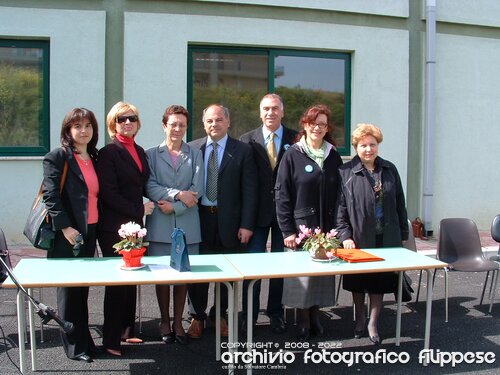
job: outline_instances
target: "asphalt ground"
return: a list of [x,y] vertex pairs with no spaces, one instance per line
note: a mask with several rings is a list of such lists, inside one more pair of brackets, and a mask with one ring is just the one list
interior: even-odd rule
[[[267,356],[265,364],[253,363],[253,373],[258,374],[422,374],[430,372],[444,374],[500,374],[500,329],[499,318],[500,312],[498,287],[492,314],[488,314],[488,301],[478,307],[485,273],[449,273],[449,323],[444,322],[444,271],[437,274],[433,297],[430,347],[434,350],[431,360],[447,362],[453,357],[456,363],[432,363],[424,367],[419,356],[424,344],[425,308],[425,295],[428,285],[423,281],[419,302],[415,302],[415,292],[412,302],[402,306],[401,346],[395,346],[396,304],[392,295],[385,295],[384,307],[379,324],[379,333],[383,341],[380,346],[374,346],[367,337],[355,340],[351,294],[341,290],[337,306],[322,309],[321,321],[325,328],[325,334],[306,343],[296,342],[293,310],[287,310],[287,332],[278,335],[271,332],[268,319],[263,310],[259,315],[254,341],[260,346],[257,351]],[[161,343],[158,329],[159,313],[153,286],[142,286],[141,320],[143,344],[136,345],[124,344],[122,358],[99,355],[89,364],[67,359],[61,347],[58,326],[52,321],[44,329],[41,343],[39,321],[37,316],[37,342],[38,374],[132,374],[136,375],[159,374],[227,374],[225,362],[215,360],[215,328],[210,322],[202,339],[192,340],[188,346]],[[0,289],[0,374],[19,374],[19,358],[16,307],[16,291],[12,289]],[[89,302],[91,332],[97,345],[102,344],[103,303],[104,287],[91,287]],[[44,289],[42,301],[49,306],[56,307],[55,288]],[[267,296],[267,283],[264,279],[260,304],[264,307]],[[412,284],[416,293],[419,272],[411,271]],[[235,374],[245,374],[245,362],[235,369]],[[184,327],[188,329],[189,323],[185,311]],[[493,255],[496,249],[491,248],[487,256]],[[25,345],[30,359],[29,343]],[[30,360],[27,373],[32,373]],[[486,356],[489,363],[484,360],[484,353],[490,353]],[[306,350],[311,356],[306,360]]]

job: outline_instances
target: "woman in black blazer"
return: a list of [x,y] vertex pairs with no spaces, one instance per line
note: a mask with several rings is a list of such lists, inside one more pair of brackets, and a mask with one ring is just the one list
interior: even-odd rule
[[[75,108],[67,114],[63,121],[61,132],[61,147],[49,152],[43,159],[43,197],[52,220],[53,227],[56,231],[54,246],[47,254],[47,258],[94,257],[96,242],[96,224],[98,220],[97,198],[99,187],[97,178],[94,168],[94,162],[97,156],[98,126],[94,113],[84,108]],[[67,356],[72,359],[88,362],[93,362],[91,355],[96,349],[88,327],[88,287],[65,287],[57,289],[57,302],[59,315],[66,321],[73,323],[74,328],[73,332],[66,333],[61,330],[62,343]],[[60,184],[66,162],[68,166],[67,176],[61,193]]]
[[[134,139],[141,125],[137,108],[130,103],[118,102],[112,107],[107,116],[107,126],[112,142],[100,150],[99,157],[96,168],[100,186],[100,219],[98,227],[98,240],[104,257],[120,256],[114,252],[113,245],[121,240],[118,234],[120,226],[130,221],[143,225],[143,216],[151,214],[154,208],[154,202],[143,203],[144,188],[149,175],[149,167],[143,148],[137,145]],[[107,286],[105,290],[104,305],[103,348],[111,355],[121,356],[121,341],[132,343],[142,343],[141,339],[135,336],[136,285],[124,286]]]

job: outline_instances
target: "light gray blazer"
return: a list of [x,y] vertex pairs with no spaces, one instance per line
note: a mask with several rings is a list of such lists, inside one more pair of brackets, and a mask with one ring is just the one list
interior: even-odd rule
[[200,199],[204,192],[204,172],[202,155],[200,150],[194,148],[183,142],[176,167],[174,165],[164,142],[158,146],[148,149],[146,153],[150,169],[150,175],[146,185],[146,196],[155,203],[162,199],[173,202],[175,213],[171,214],[164,214],[157,206],[151,215],[146,216],[147,240],[157,242],[172,243],[171,237],[174,227],[182,228],[186,234],[186,244],[201,243],[200,223],[197,205],[188,209],[183,203],[174,199],[177,193],[187,190],[197,192]]

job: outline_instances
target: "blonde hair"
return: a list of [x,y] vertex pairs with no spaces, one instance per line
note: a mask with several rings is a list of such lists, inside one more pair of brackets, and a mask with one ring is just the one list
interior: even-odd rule
[[351,142],[354,148],[356,148],[358,143],[363,137],[368,136],[373,136],[377,141],[377,143],[381,143],[383,140],[383,135],[381,131],[376,125],[370,124],[360,123],[353,132],[351,138]]
[[106,123],[109,136],[113,139],[116,135],[116,128],[117,118],[127,112],[132,111],[138,118],[138,130],[140,130],[141,124],[139,113],[136,107],[132,104],[120,101],[115,104],[110,110],[107,115]]

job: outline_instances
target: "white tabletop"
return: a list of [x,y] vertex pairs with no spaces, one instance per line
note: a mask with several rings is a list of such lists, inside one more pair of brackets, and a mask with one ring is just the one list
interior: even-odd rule
[[385,260],[380,261],[349,263],[339,259],[329,262],[317,262],[312,260],[308,252],[304,251],[291,251],[266,253],[232,254],[225,256],[243,276],[244,279],[253,279],[327,275],[338,274],[349,274],[379,272],[391,272],[411,270],[442,268],[447,264],[437,260],[409,250],[405,248],[381,248],[377,249],[362,249]]
[[[45,259],[39,258],[22,259],[14,269],[14,275],[25,288],[84,286],[162,284],[180,284],[191,283],[237,281],[242,280],[242,276],[223,255],[193,255],[189,257],[191,266],[191,272],[178,272],[170,267],[170,257],[166,256],[159,257],[143,256],[142,263],[146,266],[141,269],[133,270],[124,270],[119,267],[123,265],[123,261],[120,257],[102,258]],[[6,288],[15,288],[15,285],[9,277],[2,285]]]

